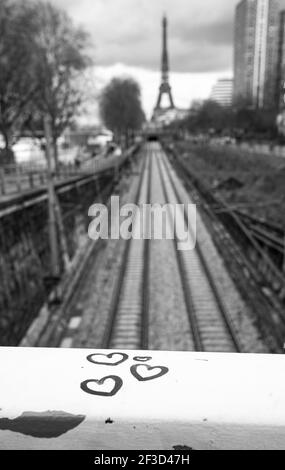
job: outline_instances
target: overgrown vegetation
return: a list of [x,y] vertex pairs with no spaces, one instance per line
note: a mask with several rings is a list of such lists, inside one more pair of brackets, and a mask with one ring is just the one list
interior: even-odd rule
[[285,160],[274,156],[255,155],[249,154],[239,149],[231,149],[227,147],[218,149],[205,146],[194,145],[187,142],[177,144],[180,151],[192,170],[208,188],[220,195],[233,207],[238,208],[248,213],[267,220],[268,222],[283,226],[285,229]]
[[213,101],[209,100],[200,105],[194,105],[189,111],[189,116],[182,121],[174,123],[176,129],[185,130],[192,133],[207,133],[219,135],[229,135],[241,139],[274,139],[278,137],[277,127],[276,123],[277,113],[277,109],[256,109],[245,107],[223,107]]

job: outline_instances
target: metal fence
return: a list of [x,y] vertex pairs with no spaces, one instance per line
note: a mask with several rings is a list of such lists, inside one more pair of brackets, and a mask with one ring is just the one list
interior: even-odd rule
[[[8,164],[0,166],[0,198],[6,195],[6,197],[28,192],[42,187],[46,185],[48,180],[48,171],[45,165],[41,163],[22,163],[20,164]],[[66,179],[70,179],[100,172],[119,167],[128,155],[125,154],[120,157],[114,157],[95,159],[97,158],[91,158],[76,164],[60,164],[57,170],[54,174],[54,182],[55,184]]]

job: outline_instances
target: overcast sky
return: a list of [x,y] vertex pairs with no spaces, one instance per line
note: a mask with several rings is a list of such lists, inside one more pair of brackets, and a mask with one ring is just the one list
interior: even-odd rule
[[172,87],[176,105],[180,107],[188,107],[192,99],[208,97],[214,83],[218,77],[228,77],[232,76],[233,56],[233,29],[234,9],[239,0],[52,0],[53,3],[67,10],[76,22],[82,25],[91,33],[94,46],[94,58],[96,69],[97,84],[102,84],[113,75],[131,74],[139,80],[142,88],[144,107],[149,114],[154,105],[160,80],[159,72],[161,52],[161,20],[163,13],[166,13],[169,21],[169,49]]
[[233,17],[236,0],[53,0],[53,3],[66,9],[75,20],[83,25],[91,32],[96,48],[96,62],[100,65],[111,65],[118,62],[133,66],[138,66],[156,70],[160,59],[161,25],[161,17],[165,11],[169,20],[169,41],[172,70],[178,72],[205,72],[222,71],[231,67],[232,59]]

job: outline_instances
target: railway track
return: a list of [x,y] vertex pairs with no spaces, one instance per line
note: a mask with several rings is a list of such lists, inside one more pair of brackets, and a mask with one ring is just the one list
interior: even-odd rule
[[[92,309],[93,305],[79,296],[80,292],[88,292],[92,268],[99,252],[92,250],[92,256],[87,254],[79,280],[72,290],[68,303],[60,308],[59,315],[53,315],[37,345],[71,347],[83,338],[84,347],[89,347],[90,342],[94,348],[113,349],[146,350],[154,344],[156,349],[172,349],[214,352],[240,352],[246,349],[240,343],[241,337],[236,330],[237,326],[236,317],[232,318],[228,310],[230,302],[224,302],[221,290],[221,283],[217,284],[213,267],[213,257],[211,245],[203,242],[209,238],[206,227],[199,222],[198,241],[195,248],[184,251],[177,250],[182,228],[187,228],[189,239],[193,243],[193,221],[188,214],[188,205],[197,202],[183,188],[181,180],[159,144],[149,143],[141,153],[138,176],[128,197],[135,205],[152,204],[180,206],[180,211],[176,212],[174,240],[155,241],[153,225],[150,239],[131,238],[120,244],[119,255],[111,284],[104,293],[105,300],[94,309],[94,325],[89,313],[85,322],[85,309]],[[168,208],[166,212],[165,227],[173,227],[172,211]],[[141,218],[137,216],[133,221],[132,231],[139,230]],[[99,299],[102,294],[99,281],[99,289],[92,284],[96,296],[89,299]],[[111,244],[109,260],[119,254],[115,250],[116,244]],[[164,281],[160,290],[161,275]],[[109,249],[107,242],[105,249]],[[155,264],[154,258],[159,264]]]
[[[108,323],[103,341],[102,347],[106,349],[110,348],[115,349],[123,348],[132,349],[148,349],[148,305],[149,301],[148,297],[149,251],[149,240],[137,239],[127,239],[122,262],[111,304]],[[148,153],[145,160],[136,197],[135,205],[150,203],[150,190],[152,170],[152,162]],[[136,230],[139,223],[138,217],[135,217],[133,230]]]
[[[198,243],[194,250],[178,251],[178,234],[175,229],[175,237],[171,248],[175,251],[185,305],[189,321],[191,338],[195,351],[212,351],[235,352],[241,350],[236,333],[207,265],[204,255]],[[102,346],[108,348],[147,349],[148,343],[148,326],[149,286],[150,240],[128,240],[126,246],[116,288],[114,292],[106,333]],[[151,198],[151,182],[154,174],[156,178],[155,184],[160,185],[166,204],[184,204],[177,188],[179,182],[159,144],[149,144],[146,154],[144,167],[139,186],[137,197],[137,203],[158,203]],[[192,237],[191,222],[188,218],[188,213],[182,211],[176,215],[176,223],[181,227],[186,225],[189,229],[189,236]],[[168,223],[172,225],[171,213],[167,213]]]
[[[216,351],[231,352],[237,352],[241,351],[238,338],[222,299],[208,268],[206,260],[198,241],[197,240],[195,250],[179,251],[177,247],[179,241],[176,234],[174,241],[187,310],[196,350],[218,352]],[[162,151],[158,151],[157,157],[160,175],[166,202],[174,204],[191,204],[193,201],[184,201],[178,191],[179,182],[165,155]],[[184,223],[188,228],[190,237],[193,237],[192,221],[188,219],[188,212],[185,205],[183,210],[180,216],[182,220],[178,223]]]

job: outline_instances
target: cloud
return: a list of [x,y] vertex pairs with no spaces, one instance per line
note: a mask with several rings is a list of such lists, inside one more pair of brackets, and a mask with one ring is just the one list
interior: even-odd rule
[[192,42],[192,41],[196,44],[211,44],[218,45],[222,44],[227,46],[232,45],[233,39],[233,22],[225,18],[217,19],[217,22],[209,24],[199,24],[193,25],[190,30],[183,22],[172,35],[178,38],[185,42]]
[[94,54],[95,62],[99,65],[108,66],[120,62],[130,66],[139,66],[153,70],[158,70],[161,54],[161,16],[166,11],[169,21],[169,42],[171,65],[174,71],[192,73],[221,71],[232,67],[232,44],[234,9],[238,0],[106,0],[52,0],[54,4],[66,9],[76,22],[81,24],[90,31],[95,45]]
[[167,13],[169,24],[169,53],[171,73],[170,79],[176,106],[187,109],[193,99],[204,99],[208,97],[212,87],[218,78],[232,76],[233,48],[233,31],[234,9],[239,0],[70,0],[50,0],[56,5],[66,10],[77,24],[84,26],[90,33],[94,43],[95,81],[98,92],[112,77],[126,75],[134,77],[141,84],[143,105],[148,116],[150,116],[156,101],[160,82],[161,40],[161,22],[163,13]]

